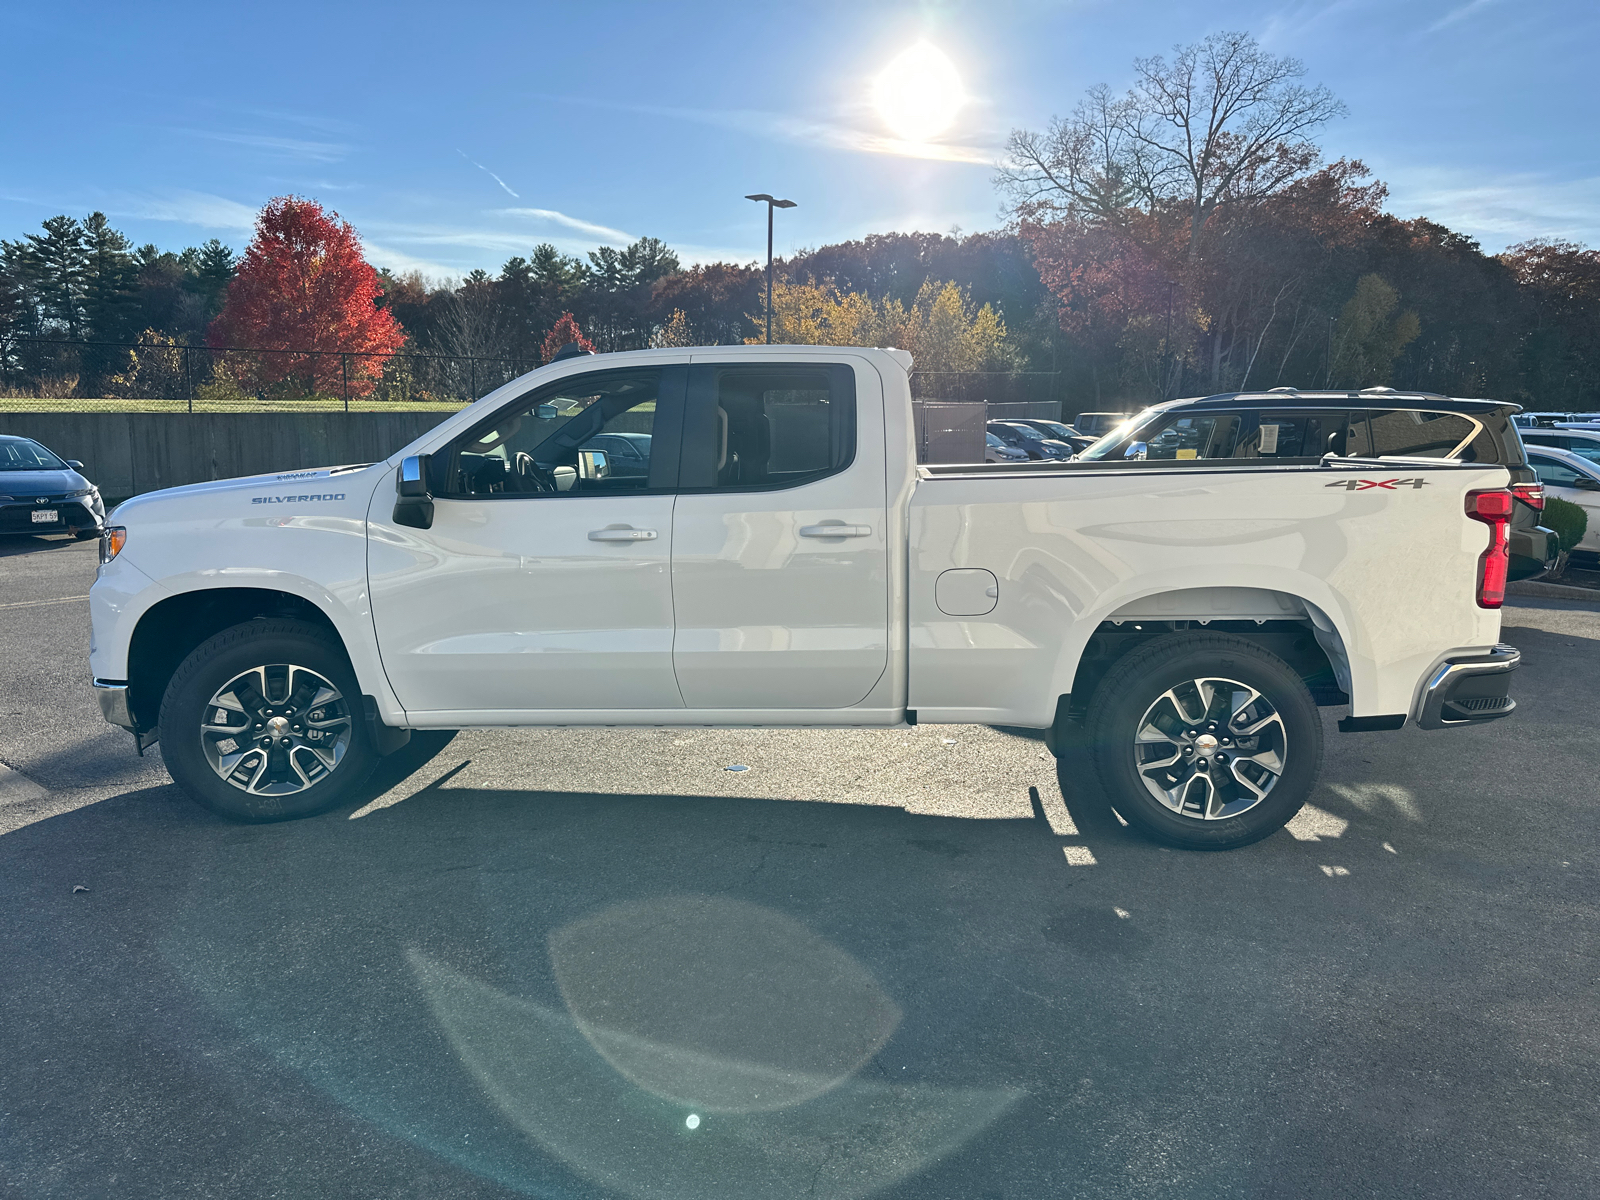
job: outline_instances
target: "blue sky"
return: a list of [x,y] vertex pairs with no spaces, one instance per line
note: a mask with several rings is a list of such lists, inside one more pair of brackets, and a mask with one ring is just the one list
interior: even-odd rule
[[[1480,239],[1491,252],[1528,236],[1561,236],[1600,245],[1600,147],[1594,47],[1600,44],[1600,5],[1591,0],[1338,0],[1310,3],[1180,3],[1163,0],[933,0],[923,3],[463,3],[87,4],[4,1],[6,135],[0,142],[0,237],[17,237],[54,213],[104,209],[133,239],[175,249],[214,236],[243,247],[256,209],[270,196],[291,192],[318,198],[357,225],[376,264],[446,276],[498,264],[544,240],[574,252],[647,234],[663,238],[690,261],[752,261],[764,253],[764,210],[742,195],[767,190],[800,204],[778,217],[778,252],[891,230],[989,230],[1002,222],[990,165],[1012,126],[1040,127],[1097,82],[1126,85],[1132,59],[1227,28],[1251,31],[1275,52],[1295,55],[1351,109],[1322,135],[1329,156],[1362,157],[1390,187],[1392,212],[1428,216]],[[891,58],[923,39],[954,61],[970,99],[943,140],[947,160],[898,154],[869,99],[871,81]]]

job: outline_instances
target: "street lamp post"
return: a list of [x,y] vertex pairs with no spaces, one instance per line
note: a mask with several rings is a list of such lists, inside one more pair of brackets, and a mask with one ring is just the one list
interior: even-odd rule
[[773,243],[773,209],[797,207],[796,202],[785,199],[777,199],[768,194],[754,194],[744,197],[749,200],[766,203],[768,208],[766,287],[766,344],[770,345],[772,341]]

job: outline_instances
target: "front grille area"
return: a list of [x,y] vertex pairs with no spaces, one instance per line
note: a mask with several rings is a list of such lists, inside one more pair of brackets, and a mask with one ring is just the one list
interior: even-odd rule
[[[94,527],[96,518],[83,504],[75,502],[55,502],[43,505],[14,503],[0,504],[0,532],[9,533],[28,532],[47,533],[53,530],[65,530]],[[30,513],[40,511],[55,511],[60,514],[57,521],[43,524],[34,524]]]

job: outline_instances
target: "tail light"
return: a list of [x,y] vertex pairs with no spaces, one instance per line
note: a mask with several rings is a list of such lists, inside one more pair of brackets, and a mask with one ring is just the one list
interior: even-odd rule
[[1490,526],[1490,544],[1479,558],[1477,604],[1484,608],[1500,608],[1504,601],[1509,563],[1509,529],[1513,503],[1513,494],[1506,490],[1480,490],[1467,493],[1465,514]]
[[1512,491],[1516,499],[1525,503],[1537,511],[1542,511],[1545,504],[1545,496],[1543,484],[1539,483],[1520,483],[1512,485]]

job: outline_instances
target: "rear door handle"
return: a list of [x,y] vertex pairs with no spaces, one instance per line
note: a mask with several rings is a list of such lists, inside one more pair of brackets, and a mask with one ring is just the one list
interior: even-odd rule
[[658,537],[657,531],[645,529],[624,528],[608,528],[588,532],[588,540],[599,542],[628,542],[654,540]]
[[811,538],[833,538],[866,537],[872,535],[872,527],[864,525],[824,524],[802,526],[799,531],[799,536]]

